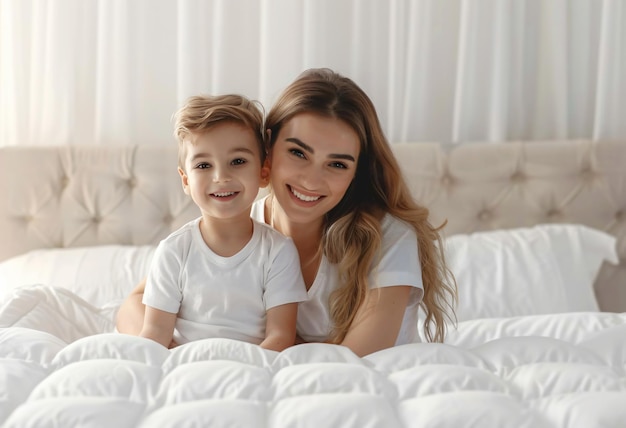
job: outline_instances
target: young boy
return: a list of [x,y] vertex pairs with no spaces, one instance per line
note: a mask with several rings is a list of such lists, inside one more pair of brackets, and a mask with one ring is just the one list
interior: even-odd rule
[[176,114],[176,133],[179,149],[178,169],[184,191],[200,209],[201,215],[164,239],[157,247],[147,280],[143,303],[147,306],[141,335],[168,347],[173,340],[178,344],[209,337],[225,337],[259,344],[263,348],[280,351],[294,344],[296,333],[297,303],[308,298],[301,273],[298,254],[293,241],[266,225],[250,219],[251,208],[260,187],[268,186],[269,170],[265,163],[265,147],[263,137],[263,115],[255,103],[237,94],[211,97],[192,97]]

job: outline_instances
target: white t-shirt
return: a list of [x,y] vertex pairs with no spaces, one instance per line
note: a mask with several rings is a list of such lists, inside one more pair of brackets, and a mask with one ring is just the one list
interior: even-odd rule
[[274,306],[306,300],[307,295],[300,268],[298,253],[293,241],[265,224],[254,221],[252,238],[238,253],[230,257],[219,256],[206,245],[199,230],[200,217],[188,223],[161,241],[155,252],[147,279],[143,303],[149,306],[178,315],[173,339],[180,344],[199,339],[213,337],[230,338],[258,344],[265,338],[266,311]]
[[[390,286],[404,285],[413,287],[410,295],[409,302],[405,311],[402,325],[396,341],[396,345],[420,341],[417,333],[418,307],[423,295],[423,287],[420,262],[419,264],[417,238],[414,228],[398,219],[388,214],[383,217],[381,224],[382,234],[381,257],[380,262],[371,269],[369,279],[370,288],[380,288]],[[298,310],[297,327],[299,335],[307,341],[314,342],[326,341],[331,330],[331,321],[329,303],[330,294],[339,287],[339,278],[337,266],[329,262],[323,255],[315,280],[308,291],[308,299],[300,303]],[[264,207],[265,198],[255,201],[250,215],[257,221],[265,222]]]

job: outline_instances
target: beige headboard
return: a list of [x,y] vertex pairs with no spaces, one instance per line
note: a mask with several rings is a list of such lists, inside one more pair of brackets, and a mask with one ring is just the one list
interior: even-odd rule
[[[521,227],[553,222],[585,224],[617,236],[621,264],[617,267],[605,264],[596,283],[596,292],[602,310],[626,312],[626,142],[548,141],[547,142],[483,143],[466,144],[448,150],[438,143],[401,143],[393,146],[416,198],[431,209],[432,223],[438,223],[447,218],[446,235],[492,229]],[[90,246],[104,244],[155,244],[171,231],[198,215],[198,211],[182,191],[176,169],[176,146],[140,146],[0,147],[0,260],[37,248]]]

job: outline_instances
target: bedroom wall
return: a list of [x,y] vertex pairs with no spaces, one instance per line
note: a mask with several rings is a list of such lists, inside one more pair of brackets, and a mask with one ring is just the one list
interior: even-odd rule
[[621,0],[397,0],[389,1],[367,0],[179,0],[98,1],[94,0],[1,0],[0,9],[0,146],[78,144],[158,144],[171,142],[171,114],[188,95],[199,93],[241,92],[269,106],[280,90],[306,67],[329,66],[353,78],[372,96],[384,127],[391,141],[436,141],[454,144],[467,142],[548,139],[626,139],[626,40],[623,36],[626,19],[626,4]]

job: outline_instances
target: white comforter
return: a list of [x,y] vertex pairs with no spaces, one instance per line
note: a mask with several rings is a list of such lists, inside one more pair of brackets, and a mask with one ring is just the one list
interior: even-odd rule
[[419,343],[388,349],[360,359],[345,347],[321,344],[299,345],[277,354],[246,343],[220,339],[193,342],[170,351],[148,340],[112,332],[117,301],[104,308],[95,308],[66,290],[32,285],[16,290],[0,310],[0,423],[2,427],[232,427],[512,427],[616,427],[626,427],[626,314],[581,313],[467,321],[451,332],[446,344]]

